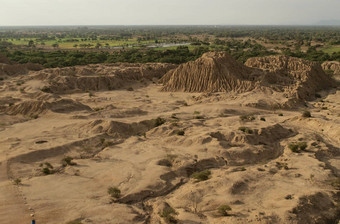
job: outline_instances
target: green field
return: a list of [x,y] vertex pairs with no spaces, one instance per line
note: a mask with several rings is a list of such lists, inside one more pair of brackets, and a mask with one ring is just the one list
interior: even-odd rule
[[326,53],[331,54],[333,54],[335,51],[335,53],[340,52],[340,46],[338,45],[334,45],[336,46],[327,46],[322,48],[321,50]]

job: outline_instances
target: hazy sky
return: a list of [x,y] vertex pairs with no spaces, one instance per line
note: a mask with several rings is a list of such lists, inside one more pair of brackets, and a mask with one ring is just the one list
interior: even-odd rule
[[340,20],[340,0],[0,0],[0,26],[21,25],[144,25],[148,24],[161,25],[195,24],[238,25],[246,24],[250,25],[257,24],[285,25],[310,24],[314,24],[321,20]]

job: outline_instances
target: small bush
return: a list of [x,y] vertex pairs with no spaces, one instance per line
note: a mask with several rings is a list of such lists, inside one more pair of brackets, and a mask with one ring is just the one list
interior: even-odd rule
[[240,120],[243,121],[251,121],[255,120],[255,117],[250,115],[242,115],[241,117],[240,115]]
[[127,91],[133,91],[135,90],[131,87],[127,88]]
[[32,119],[38,119],[39,117],[39,115],[37,114],[31,114],[30,117]]
[[304,111],[302,115],[302,117],[309,118],[307,117],[311,117],[311,113],[308,111]]
[[170,167],[172,166],[174,161],[177,157],[177,155],[173,155],[169,154],[163,159],[159,160],[157,164],[161,166],[165,166]]
[[201,113],[198,111],[194,111],[194,115],[195,114],[197,115]]
[[176,134],[182,136],[184,136],[185,132],[184,130],[178,130]]
[[38,166],[42,168],[41,171],[42,173],[46,175],[53,174],[54,172],[53,168],[55,168],[48,162],[44,162],[46,163],[42,163]]
[[317,93],[315,95],[316,98],[321,98],[321,95]]
[[277,115],[279,116],[283,116],[283,114],[281,113],[279,114]]
[[47,93],[51,93],[52,92],[50,88],[46,86],[45,86],[40,90],[43,92]]
[[164,118],[158,117],[157,119],[156,117],[155,123],[155,127],[157,127],[164,124],[166,121]]
[[52,174],[52,170],[50,170],[50,169],[46,167],[42,169],[42,173],[44,173],[46,175]]
[[157,165],[163,166],[170,167],[172,166],[172,162],[167,159],[162,159],[158,161]]
[[171,223],[176,223],[178,222],[176,218],[173,216],[179,214],[171,207],[167,207],[165,208],[164,208],[160,214],[160,218],[161,216],[165,221],[165,222],[170,224]]
[[261,117],[260,119],[261,121],[265,121],[267,120],[263,117]]
[[211,175],[211,171],[209,170],[203,170],[205,171],[197,172],[194,173],[190,176],[194,179],[199,182],[199,181],[203,181],[208,180],[210,175]]
[[171,118],[176,119],[178,119],[175,113],[171,115]]
[[82,222],[83,218],[79,218],[74,220],[73,220],[67,223],[68,224],[82,224]]
[[293,152],[298,153],[306,149],[307,147],[307,143],[305,142],[301,142],[297,143],[290,143],[288,146],[289,149]]
[[121,194],[121,191],[116,187],[109,187],[108,190],[108,195],[109,193],[111,197],[115,198],[119,198]]
[[78,165],[74,162],[72,162],[73,158],[68,156],[64,158],[61,160],[63,166],[66,167],[68,164],[69,166]]
[[230,206],[226,204],[219,206],[218,210],[219,214],[221,214],[223,216],[228,216],[228,212],[232,210]]
[[252,134],[253,132],[254,131],[247,127],[239,127],[239,130],[243,132],[248,134]]
[[198,115],[194,116],[194,119],[204,119],[204,116],[202,115]]
[[22,182],[20,178],[17,178],[13,180],[13,183],[16,185],[21,185]]

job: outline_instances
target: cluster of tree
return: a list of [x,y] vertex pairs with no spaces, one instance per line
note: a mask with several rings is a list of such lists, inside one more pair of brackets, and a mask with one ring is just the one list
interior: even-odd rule
[[131,49],[119,51],[116,51],[112,53],[100,51],[102,52],[69,51],[53,51],[45,52],[36,50],[30,51],[6,51],[0,52],[11,60],[21,63],[37,63],[42,65],[45,67],[60,67],[91,64],[102,63],[111,63],[120,62],[139,63],[156,62],[173,63],[177,64],[186,62],[192,60],[194,60],[210,49],[201,47],[191,51],[186,47],[177,47],[177,49],[160,51],[151,49]]

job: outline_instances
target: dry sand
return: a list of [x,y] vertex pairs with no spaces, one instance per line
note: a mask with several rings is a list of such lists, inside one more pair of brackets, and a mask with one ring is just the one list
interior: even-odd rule
[[[177,213],[172,216],[180,223],[335,223],[339,218],[340,132],[340,88],[335,86],[322,90],[314,88],[320,98],[314,98],[297,105],[293,109],[280,107],[286,103],[287,99],[284,91],[268,90],[257,88],[240,92],[234,91],[209,93],[189,92],[164,92],[164,86],[157,83],[157,79],[174,67],[170,65],[150,64],[144,69],[134,65],[97,65],[60,69],[49,69],[18,76],[7,76],[0,84],[0,223],[29,223],[31,213],[35,214],[37,223],[55,224],[68,223],[167,223],[161,213],[172,207]],[[198,182],[190,175],[205,170],[211,170],[208,180]],[[287,145],[304,141],[308,146],[299,153],[293,152]],[[108,187],[117,187],[122,192],[119,198],[112,198],[108,193]],[[218,208],[226,203],[232,209],[225,217],[218,212]],[[72,157],[75,164],[62,166],[61,160],[67,156]],[[54,174],[46,175],[41,172],[50,163],[53,167]],[[302,113],[307,110],[311,112],[311,117],[303,117]],[[22,184],[16,185],[12,182],[18,177]],[[165,123],[161,122],[157,117],[165,118]],[[154,71],[147,76],[144,71]],[[242,132],[239,127],[247,127]],[[245,67],[245,72],[252,69]]]

